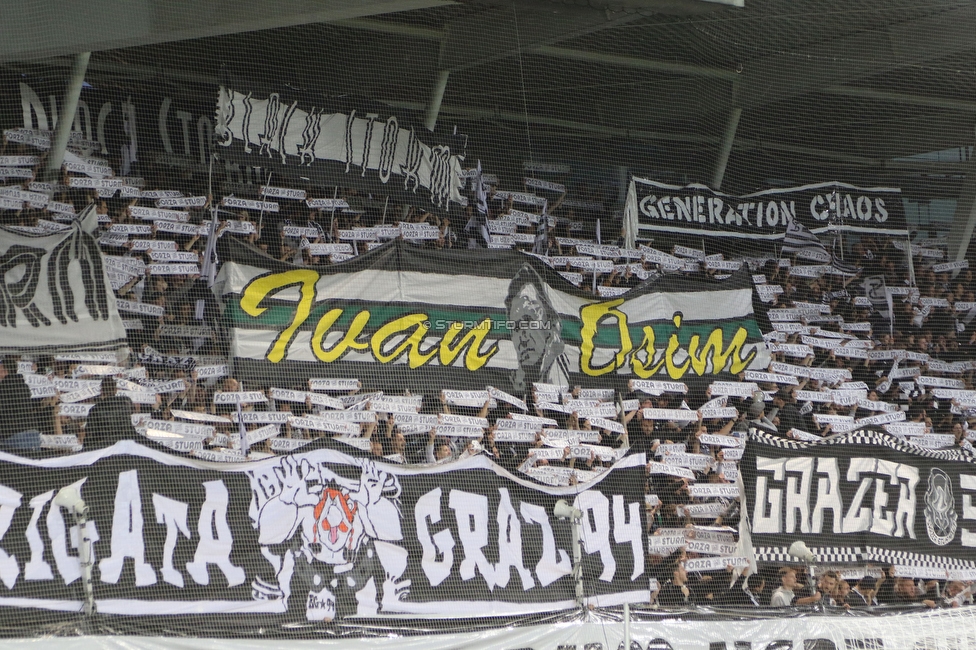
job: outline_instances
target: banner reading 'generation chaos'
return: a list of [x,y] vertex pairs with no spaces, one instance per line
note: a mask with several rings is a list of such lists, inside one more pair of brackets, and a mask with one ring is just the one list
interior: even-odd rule
[[638,239],[652,238],[654,232],[681,233],[698,236],[741,237],[776,240],[783,238],[789,222],[798,221],[816,234],[827,228],[886,235],[907,235],[907,225],[901,193],[898,188],[860,188],[836,182],[814,184],[797,187],[771,189],[740,196],[724,194],[699,184],[676,186],[635,177],[631,181],[625,211],[625,218]]

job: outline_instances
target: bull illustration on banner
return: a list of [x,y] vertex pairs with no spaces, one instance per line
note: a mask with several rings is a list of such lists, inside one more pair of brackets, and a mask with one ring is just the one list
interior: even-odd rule
[[375,615],[380,608],[377,595],[384,601],[401,598],[409,588],[409,581],[400,581],[407,564],[407,550],[395,543],[403,540],[399,499],[401,490],[397,477],[382,470],[370,461],[363,461],[359,481],[340,476],[315,459],[313,454],[287,457],[261,472],[249,472],[253,495],[249,512],[253,524],[258,530],[262,553],[276,570],[274,580],[255,579],[252,584],[252,596],[257,600],[282,600],[293,609],[304,605],[306,618],[311,621],[328,621],[351,614]]

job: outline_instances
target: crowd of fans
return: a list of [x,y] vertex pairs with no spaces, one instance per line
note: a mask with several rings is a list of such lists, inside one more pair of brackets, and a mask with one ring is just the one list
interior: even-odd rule
[[974,583],[958,580],[928,580],[896,575],[895,567],[889,566],[844,570],[826,569],[813,576],[802,566],[766,567],[757,572],[737,575],[730,570],[723,574],[694,574],[686,571],[681,553],[676,553],[667,565],[667,579],[657,596],[657,602],[666,607],[687,607],[697,605],[721,607],[745,607],[768,608],[814,606],[826,610],[846,610],[881,606],[931,608],[955,608],[973,604]]
[[[904,242],[865,237],[852,244],[847,261],[860,269],[853,273],[772,249],[766,257],[736,258],[675,246],[669,252],[642,245],[632,249],[599,241],[599,212],[593,200],[518,203],[525,195],[492,191],[487,216],[470,206],[461,221],[338,188],[328,209],[281,199],[279,209],[237,209],[234,202],[187,190],[175,179],[125,179],[123,188],[75,189],[69,175],[49,189],[28,180],[10,189],[37,193],[2,216],[9,231],[41,234],[58,231],[84,206],[94,201],[101,226],[96,234],[125,323],[132,353],[127,359],[100,353],[4,357],[0,374],[0,440],[6,450],[24,454],[41,447],[67,453],[107,447],[124,438],[215,461],[254,460],[292,451],[325,435],[395,464],[449,463],[481,453],[511,472],[554,486],[590,481],[627,454],[647,454],[646,500],[650,558],[660,588],[654,594],[660,606],[721,605],[858,607],[877,603],[955,606],[972,603],[972,584],[949,580],[920,582],[871,567],[843,574],[828,569],[813,585],[804,569],[767,567],[757,573],[686,570],[686,561],[710,555],[686,550],[688,539],[709,543],[718,557],[734,555],[739,517],[738,464],[750,426],[799,440],[815,440],[870,424],[924,448],[971,448],[976,436],[976,323],[976,298],[970,269],[938,270],[944,242],[923,242],[906,252]],[[676,273],[724,278],[744,264],[754,273],[756,315],[773,359],[771,366],[699,389],[676,382],[633,381],[629,392],[536,383],[526,395],[513,396],[486,386],[484,391],[396,392],[355,379],[330,383],[313,377],[303,385],[266,385],[232,374],[217,325],[219,310],[207,286],[207,240],[212,236],[241,238],[277,259],[298,264],[340,263],[398,236],[432,248],[515,248],[537,256],[580,288],[603,296],[615,296],[658,274]],[[867,278],[891,290],[891,313],[865,289]]]

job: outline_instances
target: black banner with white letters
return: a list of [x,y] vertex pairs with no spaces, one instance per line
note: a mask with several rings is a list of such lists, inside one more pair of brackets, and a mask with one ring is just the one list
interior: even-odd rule
[[[212,94],[217,88],[203,92],[187,89],[171,92],[156,85],[130,83],[122,87],[95,87],[87,85],[82,89],[72,131],[76,134],[71,141],[74,149],[87,152],[87,156],[105,160],[118,176],[140,176],[149,164],[206,172],[213,149]],[[51,136],[62,110],[61,105],[64,83],[43,78],[4,76],[3,81],[16,90],[0,98],[0,125],[9,141],[31,143],[38,156],[49,148]],[[228,175],[228,180],[242,181],[229,170],[221,166],[215,172]],[[256,174],[253,182],[266,178]]]
[[422,127],[411,125],[405,116],[393,114],[390,108],[379,104],[315,97],[288,90],[260,95],[222,87],[217,105],[215,132],[220,157],[248,165],[257,165],[275,170],[276,177],[298,182],[303,179],[313,184],[352,186],[397,197],[401,201],[443,213],[458,208],[467,201],[461,194],[463,185],[464,137],[431,133]]
[[907,235],[907,224],[900,190],[895,188],[860,188],[839,182],[822,183],[790,188],[771,189],[740,196],[727,195],[698,184],[676,186],[634,177],[631,182],[624,216],[639,239],[645,239],[660,231],[702,236],[743,237],[777,240],[782,238],[790,221],[797,220],[816,234],[828,228],[877,234]]
[[[277,183],[294,183],[296,187],[337,185],[395,197],[400,201],[442,213],[458,210],[467,200],[462,194],[466,136],[443,133],[432,134],[404,111],[393,112],[388,106],[360,97],[323,98],[285,89],[259,97],[251,93],[220,89],[220,101],[214,114],[218,86],[183,87],[174,92],[160,86],[132,82],[120,87],[84,87],[81,93],[70,145],[86,159],[104,161],[120,177],[137,177],[149,171],[147,164],[197,173],[213,172],[226,191],[256,194],[272,172]],[[8,141],[27,145],[38,156],[48,149],[60,113],[64,81],[0,74],[0,81],[17,90],[0,98],[0,127]],[[211,155],[216,151],[223,160],[210,171]]]
[[[588,604],[609,605],[649,598],[644,556],[643,455],[630,456],[585,488],[548,488],[516,479],[482,457],[422,469],[388,465],[329,448],[340,443],[322,440],[292,454],[244,464],[219,464],[172,456],[126,440],[103,450],[35,461],[0,453],[0,623],[8,627],[41,623],[81,609],[84,597],[78,538],[92,538],[95,609],[101,614],[137,617],[220,615],[243,626],[339,621],[351,616],[483,616],[528,614],[576,607],[571,523],[552,514],[555,503],[561,497],[581,510],[582,579]],[[71,513],[55,499],[63,487],[76,486],[89,509],[85,535],[81,535]]]
[[[967,451],[956,449],[937,451],[927,450],[885,433],[861,431],[814,443],[796,442],[761,433],[751,435],[740,465],[746,495],[752,541],[759,559],[787,561],[786,550],[796,540],[804,540],[814,551],[820,562],[865,560],[902,566],[939,568],[967,572],[976,568],[976,459]],[[959,579],[972,579],[968,572]]]

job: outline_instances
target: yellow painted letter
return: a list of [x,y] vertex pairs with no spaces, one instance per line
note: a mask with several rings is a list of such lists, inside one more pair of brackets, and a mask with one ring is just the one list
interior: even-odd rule
[[752,350],[744,360],[742,356],[743,346],[747,338],[747,331],[739,326],[727,349],[723,347],[724,338],[722,328],[717,328],[710,333],[699,354],[697,349],[700,341],[699,335],[692,336],[689,346],[689,353],[694,371],[699,375],[704,375],[707,371],[709,360],[711,360],[712,374],[718,374],[724,370],[727,362],[731,358],[732,362],[728,372],[736,374],[746,369],[756,354],[756,349]]
[[[583,373],[592,376],[600,376],[608,373],[622,366],[633,347],[629,334],[626,314],[615,308],[624,303],[623,298],[612,301],[587,305],[581,309],[582,326],[581,331],[582,342],[581,347],[581,369]],[[615,316],[621,341],[620,347],[615,354],[612,362],[597,368],[591,366],[594,349],[594,338],[601,320]]]
[[349,348],[361,350],[368,348],[368,343],[355,341],[369,321],[370,315],[369,311],[362,311],[356,315],[341,339],[331,349],[325,350],[322,346],[324,338],[330,328],[343,313],[342,309],[333,309],[322,316],[315,328],[311,342],[312,351],[319,360],[325,362],[335,361],[342,357]]
[[439,348],[439,361],[442,366],[450,366],[462,351],[467,350],[464,359],[464,367],[470,371],[475,371],[481,368],[498,350],[497,343],[493,343],[483,355],[479,354],[482,343],[490,331],[491,325],[490,319],[484,319],[467,332],[456,344],[452,346],[453,341],[462,333],[462,328],[453,326],[449,328],[441,340]]
[[[391,321],[382,326],[371,338],[372,351],[375,358],[382,363],[391,363],[409,349],[408,358],[409,368],[416,368],[422,366],[436,354],[436,347],[432,346],[428,352],[421,352],[420,347],[429,328],[424,323],[428,318],[426,314],[411,314]],[[387,339],[411,329],[415,328],[414,332],[389,353],[384,353],[383,346]]]
[[263,276],[251,281],[244,290],[239,303],[242,310],[252,317],[257,317],[266,311],[268,307],[262,307],[261,302],[269,295],[291,286],[300,285],[301,297],[295,309],[292,319],[287,328],[281,331],[273,343],[266,356],[269,361],[276,363],[283,359],[293,335],[309,316],[316,294],[315,285],[320,275],[313,270],[301,269]]
[[[644,334],[644,340],[631,357],[631,365],[634,372],[639,378],[644,379],[650,378],[660,370],[664,363],[663,358],[655,364],[654,359],[656,354],[655,343],[655,334],[652,326],[648,325],[643,328]],[[646,353],[646,361],[641,361],[638,355],[643,349]]]

